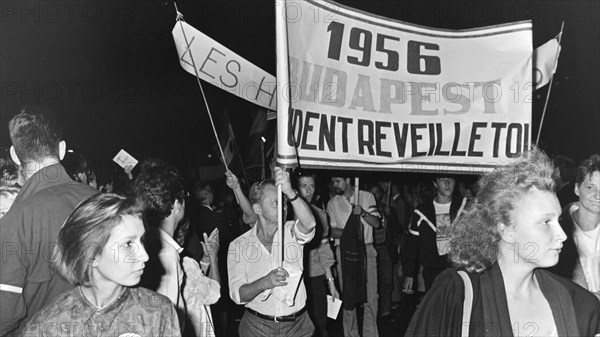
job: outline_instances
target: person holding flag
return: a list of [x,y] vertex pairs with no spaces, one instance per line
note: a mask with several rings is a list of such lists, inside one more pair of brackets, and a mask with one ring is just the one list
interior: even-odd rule
[[[239,327],[239,336],[312,336],[314,327],[306,311],[306,291],[303,281],[299,278],[303,269],[303,245],[311,241],[315,233],[316,222],[309,207],[291,186],[288,173],[280,168],[275,168],[275,180],[265,180],[254,184],[249,191],[250,202],[258,219],[253,228],[236,239],[229,245],[228,263],[229,291],[231,298],[236,304],[245,305],[246,309]],[[288,199],[298,220],[286,222],[280,232],[278,220],[279,205],[276,185],[281,185],[281,190]]]

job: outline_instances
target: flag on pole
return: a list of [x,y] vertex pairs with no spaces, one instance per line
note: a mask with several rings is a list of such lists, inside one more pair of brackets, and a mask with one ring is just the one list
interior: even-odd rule
[[[535,89],[539,88],[546,84],[546,83],[550,83],[546,96],[546,97],[539,126],[535,144],[538,145],[541,134],[542,128],[544,123],[546,111],[548,106],[549,99],[552,87],[552,79],[557,67],[558,59],[560,51],[560,46],[563,32],[564,28],[564,20],[561,25],[561,29],[560,32],[555,39],[556,39],[556,46],[553,52],[551,48],[551,50],[545,52],[544,56],[540,55],[540,59],[549,58],[548,53],[554,53],[553,64],[550,68],[549,64],[548,67],[551,70],[549,74],[546,74],[547,82],[543,83],[544,78],[540,78],[539,81],[535,82],[536,86]],[[551,46],[554,44],[552,40],[541,47],[543,47],[552,42]],[[537,76],[538,71],[537,61],[535,71]],[[544,75],[540,70],[539,74]]]
[[221,143],[224,144],[223,149],[224,159],[228,166],[230,167],[235,155],[235,138],[231,124],[229,118],[227,109],[225,109],[223,113],[223,120],[222,131],[220,134]]
[[556,70],[560,51],[560,45],[559,41],[560,33],[557,36],[534,50],[534,71],[533,78],[536,90],[547,85],[550,81]]
[[272,110],[267,110],[267,121],[274,120],[277,118],[277,112]]
[[263,162],[265,154],[264,151],[264,143],[262,138],[265,137],[267,130],[267,112],[263,109],[257,109],[257,111],[253,112],[255,114],[248,135],[246,146],[245,169],[250,181],[256,181],[261,179],[265,163]]

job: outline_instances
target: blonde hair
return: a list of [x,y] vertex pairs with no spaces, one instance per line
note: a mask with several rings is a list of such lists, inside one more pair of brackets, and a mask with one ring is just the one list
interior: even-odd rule
[[450,261],[456,268],[478,273],[484,271],[496,262],[498,257],[500,236],[497,230],[497,223],[503,223],[509,225],[514,224],[513,211],[517,203],[533,188],[543,191],[554,192],[555,184],[553,177],[554,169],[551,161],[544,152],[538,149],[534,149],[522,155],[515,161],[505,166],[501,166],[483,176],[479,182],[477,195],[471,207],[457,220],[452,236],[450,246]]

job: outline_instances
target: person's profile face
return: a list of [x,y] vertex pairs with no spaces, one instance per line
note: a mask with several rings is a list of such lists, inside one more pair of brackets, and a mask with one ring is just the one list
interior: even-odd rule
[[590,174],[586,175],[585,178],[581,184],[575,186],[575,194],[579,196],[580,207],[591,213],[596,214],[600,214],[600,171],[595,171]]
[[515,203],[515,207],[512,213],[512,218],[514,222],[511,226],[512,228],[514,242],[512,248],[516,256],[506,259],[518,263],[530,263],[537,267],[547,268],[555,265],[558,261],[562,243],[567,237],[560,225],[558,220],[561,213],[561,208],[556,195],[552,192],[533,189]]
[[347,183],[345,179],[341,177],[333,177],[331,179],[333,186],[333,191],[338,195],[343,195],[345,192],[347,188]]
[[141,218],[135,216],[127,215],[122,218],[121,222],[113,228],[107,243],[103,249],[101,255],[93,262],[92,282],[111,282],[117,285],[124,286],[133,286],[138,284],[143,273],[145,263],[149,258],[143,245],[142,241],[145,231]]
[[298,184],[299,192],[301,197],[308,202],[311,202],[314,196],[315,190],[315,185],[314,178],[309,176],[305,177],[303,177],[299,178]]

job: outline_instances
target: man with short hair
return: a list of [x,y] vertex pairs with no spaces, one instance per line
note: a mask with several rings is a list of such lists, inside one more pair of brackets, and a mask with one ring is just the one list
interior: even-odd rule
[[[229,292],[232,299],[236,304],[245,305],[246,309],[239,327],[239,335],[243,337],[266,336],[283,336],[306,337],[312,336],[314,327],[306,312],[306,289],[301,277],[303,266],[303,245],[309,242],[314,236],[316,222],[308,206],[290,184],[289,173],[278,167],[275,170],[276,181],[268,180],[254,184],[250,190],[249,197],[254,213],[258,216],[257,225],[230,243],[228,258]],[[278,208],[284,206],[279,204],[276,184],[281,184],[283,193],[291,203],[297,221],[288,221],[282,224],[283,233],[278,232]],[[283,268],[279,268],[279,262],[283,258]]]
[[600,154],[594,154],[587,159],[579,166],[574,191],[580,201],[568,205],[563,212],[560,222],[568,238],[564,243],[556,269],[557,274],[572,280],[596,295],[600,301]]
[[311,174],[298,174],[296,181],[299,193],[309,206],[317,223],[315,230],[316,238],[305,246],[305,269],[306,273],[305,278],[307,287],[308,299],[308,308],[309,314],[315,326],[316,331],[315,337],[325,337],[329,336],[327,329],[327,298],[326,285],[333,298],[340,299],[335,283],[331,268],[335,263],[334,253],[331,248],[329,240],[329,227],[327,214],[324,210],[311,203],[315,195],[316,190],[315,185],[315,176]]
[[[224,214],[213,209],[214,195],[212,187],[206,182],[198,181],[195,185],[193,194],[195,198],[194,202],[190,204],[190,230],[194,230],[197,237],[202,238],[205,234],[209,235],[216,229],[218,229],[219,243],[219,247],[222,247],[217,254],[218,256],[218,269],[214,268],[219,274],[221,286],[221,296],[218,302],[211,306],[213,314],[215,326],[217,329],[217,335],[223,335],[226,333],[229,317],[228,312],[232,311],[235,306],[228,296],[227,275],[227,248],[233,239],[232,234],[232,230],[228,221]],[[201,251],[200,255],[207,253]]]
[[49,111],[43,108],[27,106],[9,121],[9,131],[11,142],[10,154],[13,161],[20,166],[25,183],[19,192],[12,207],[0,221],[0,242],[2,249],[2,257],[0,263],[0,337],[15,332],[25,324],[29,318],[61,293],[74,287],[52,269],[51,258],[61,226],[79,203],[99,192],[88,186],[72,181],[60,162],[66,151],[66,145],[59,126]]
[[436,194],[432,200],[423,202],[415,210],[409,229],[409,235],[406,246],[406,260],[403,270],[406,277],[404,284],[404,291],[412,294],[414,277],[417,275],[419,266],[423,266],[422,274],[425,284],[425,291],[429,290],[438,274],[449,267],[447,256],[449,249],[449,243],[454,221],[462,212],[466,206],[467,198],[454,198],[456,182],[453,176],[437,176],[432,183],[436,190]]
[[381,217],[381,226],[374,234],[374,246],[377,252],[378,287],[379,301],[379,314],[382,319],[389,319],[392,308],[392,296],[394,288],[394,265],[397,259],[397,254],[396,235],[401,231],[400,224],[394,208],[388,206],[383,187],[379,184],[372,184],[368,188],[375,198]]
[[[189,286],[190,282],[187,278],[179,254],[184,250],[173,238],[177,228],[184,220],[186,204],[183,178],[176,168],[166,163],[161,163],[155,166],[146,168],[139,173],[134,180],[134,189],[138,197],[144,204],[145,221],[148,226],[145,236],[146,240],[146,249],[150,257],[139,285],[166,296],[172,301],[178,312],[182,331],[189,334],[191,330],[185,323],[188,318],[188,310],[184,296],[183,285]],[[211,265],[209,279],[202,278],[205,285],[207,304],[214,304],[220,296],[220,291],[216,252],[211,249],[206,256],[206,264]],[[200,311],[204,334],[214,335],[214,327],[212,323],[210,309]]]
[[[355,187],[350,186],[350,177],[335,176],[331,178],[336,195],[327,203],[327,212],[330,218],[331,236],[335,240],[338,274],[342,291],[342,296],[348,296],[344,292],[343,283],[348,281],[343,279],[342,260],[342,249],[340,241],[348,220],[351,214],[359,215],[363,228],[363,241],[366,248],[366,281],[366,301],[364,305],[363,336],[378,337],[377,320],[378,305],[377,290],[377,254],[373,244],[373,229],[380,227],[380,217],[374,196],[370,192],[359,190],[359,199],[357,203],[354,198]],[[343,320],[344,336],[349,337],[359,337],[356,309],[350,310],[343,309]]]
[[[191,208],[190,217],[190,229],[195,230],[198,237],[202,238],[204,233],[209,235],[217,228],[219,232],[220,242],[220,247],[227,247],[231,241],[230,234],[231,231],[226,217],[220,212],[216,212],[213,208],[214,195],[212,188],[208,183],[202,182],[198,182],[196,185],[193,193],[196,200],[190,203]],[[219,254],[219,257],[226,257],[226,251],[223,255]],[[225,262],[222,267],[226,268]]]
[[389,194],[391,198],[389,205],[387,205],[387,197],[382,198],[382,205],[384,206],[389,206],[394,209],[398,222],[400,225],[400,231],[404,232],[408,231],[408,225],[409,215],[408,204],[402,195],[400,186],[395,183],[389,183],[392,181],[380,181],[379,185],[383,188],[383,192],[386,196]]

